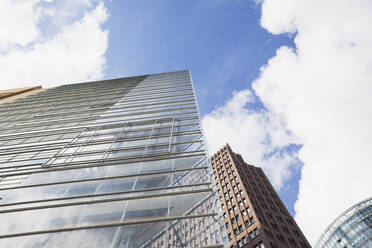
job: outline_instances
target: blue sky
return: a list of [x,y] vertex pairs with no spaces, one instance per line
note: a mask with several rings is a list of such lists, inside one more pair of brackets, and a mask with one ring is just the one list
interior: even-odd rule
[[[251,83],[259,74],[260,67],[268,62],[266,61],[275,55],[276,49],[284,45],[293,47],[293,37],[287,34],[277,35],[270,34],[260,26],[260,19],[261,11],[260,6],[250,1],[203,1],[199,0],[181,1],[164,0],[154,1],[110,1],[105,3],[110,16],[103,28],[109,29],[109,45],[106,53],[107,65],[104,78],[111,78],[188,69],[191,71],[202,116],[212,111],[218,106],[222,106],[231,98],[234,91],[240,91],[251,87]],[[294,204],[297,198],[300,170],[296,169],[279,192],[281,197],[292,215],[294,215]],[[252,109],[259,110],[263,108],[262,104],[259,100],[248,107]],[[247,163],[253,163],[246,157]]]
[[282,35],[271,35],[259,25],[260,15],[260,7],[250,1],[203,1],[199,0],[181,1],[164,0],[154,1],[141,1],[110,1],[105,3],[110,15],[107,22],[102,27],[109,29],[109,46],[106,54],[107,62],[107,68],[105,72],[105,78],[111,78],[125,76],[187,69],[191,70],[199,101],[201,114],[203,115],[213,110],[216,105],[221,105],[231,97],[233,91],[238,91],[249,87],[254,78],[258,77],[259,69],[270,58],[274,55],[277,48],[283,45],[293,46],[293,39],[286,34]]
[[262,167],[309,240],[313,244],[324,229],[340,214],[351,206],[371,196],[371,160],[372,140],[370,129],[372,125],[372,68],[372,34],[370,26],[372,22],[372,1],[368,0],[190,0],[139,0],[135,1],[115,0],[1,0],[0,8],[0,89],[40,85],[52,87],[62,84],[179,70],[189,69],[192,74],[200,107],[205,135],[210,151],[215,151],[227,142],[248,162]]

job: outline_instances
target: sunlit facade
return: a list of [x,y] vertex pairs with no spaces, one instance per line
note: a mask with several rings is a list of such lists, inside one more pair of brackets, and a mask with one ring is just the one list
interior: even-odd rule
[[[188,71],[173,72],[76,84],[64,85],[8,103],[0,104],[0,247],[200,247],[207,246],[224,247],[226,236],[220,221],[222,217],[211,166],[207,158],[191,77]],[[197,227],[191,232],[184,232],[191,223]]]
[[315,246],[317,248],[368,248],[372,247],[372,198],[370,198],[357,204],[347,210],[337,218],[334,222],[330,224],[320,237]]

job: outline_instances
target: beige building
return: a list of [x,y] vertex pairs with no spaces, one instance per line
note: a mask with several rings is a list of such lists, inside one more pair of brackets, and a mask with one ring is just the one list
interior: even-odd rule
[[27,87],[10,89],[4,90],[0,90],[0,104],[10,102],[24,97],[27,96],[40,92],[44,90],[42,87],[43,86],[35,86],[33,87]]
[[231,247],[270,248],[286,248],[290,247],[299,248],[307,248],[311,247],[307,240],[286,208],[261,168],[246,164],[241,156],[233,152],[228,144],[211,157],[211,159],[219,195],[224,213],[224,224],[227,230],[229,241]]

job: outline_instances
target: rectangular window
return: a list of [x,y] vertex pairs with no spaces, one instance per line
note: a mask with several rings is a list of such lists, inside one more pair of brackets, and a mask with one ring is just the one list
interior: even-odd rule
[[243,244],[242,240],[238,240],[238,246],[239,248],[243,246]]

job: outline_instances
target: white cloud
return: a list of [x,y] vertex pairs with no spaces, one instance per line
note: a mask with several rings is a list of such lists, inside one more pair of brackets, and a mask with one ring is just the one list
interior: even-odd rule
[[304,163],[299,195],[295,206],[296,219],[311,242],[314,243],[326,226],[343,211],[354,204],[372,195],[371,166],[372,135],[370,129],[372,125],[372,34],[370,27],[372,20],[372,2],[368,0],[349,1],[345,0],[314,1],[298,0],[264,0],[262,7],[262,17],[261,24],[269,31],[275,34],[286,32],[297,32],[295,40],[296,51],[286,47],[280,48],[277,53],[262,70],[260,77],[253,83],[253,88],[268,109],[277,115],[282,116],[286,122],[289,130],[300,139],[303,146],[299,153],[300,160]]
[[[345,0],[314,1],[300,0],[262,0],[261,25],[273,34],[287,33],[294,34],[296,49],[281,47],[276,54],[261,70],[260,75],[253,84],[254,93],[248,90],[235,93],[231,100],[203,118],[203,124],[210,151],[215,151],[228,142],[232,144],[232,148],[243,155],[246,161],[263,166],[278,189],[290,175],[293,162],[298,158],[303,162],[298,199],[295,206],[297,221],[311,243],[315,243],[321,233],[338,215],[354,204],[372,195],[371,167],[372,135],[370,129],[372,125],[372,34],[370,26],[372,22],[372,2],[368,0],[349,1]],[[255,93],[269,111],[260,113],[246,105],[253,103]],[[303,144],[298,154],[285,153],[286,149],[291,144]]]
[[108,30],[102,30],[101,25],[109,18],[103,2],[94,0],[90,1],[84,0],[75,1],[67,0],[55,2],[38,0],[28,1],[14,1],[6,0],[0,2],[0,63],[1,79],[0,88],[5,89],[41,84],[45,87],[55,86],[64,83],[70,83],[98,79],[102,77],[105,66],[105,54],[108,44]]
[[215,152],[228,142],[234,151],[241,154],[246,162],[262,167],[267,173],[276,188],[280,189],[284,181],[290,177],[290,166],[296,166],[296,153],[289,152],[288,147],[292,144],[296,143],[296,138],[287,131],[283,122],[278,116],[266,111],[262,111],[258,112],[249,106],[255,103],[255,97],[250,90],[246,90],[235,93],[232,98],[223,106],[204,116],[202,122],[205,132],[206,138],[210,152]]
[[24,46],[35,39],[36,39],[39,34],[39,31],[36,26],[37,22],[37,17],[38,16],[34,15],[33,6],[35,5],[35,1],[31,1],[27,2],[25,1],[3,0],[0,5],[0,51],[8,48],[15,44],[20,44],[18,45]]

